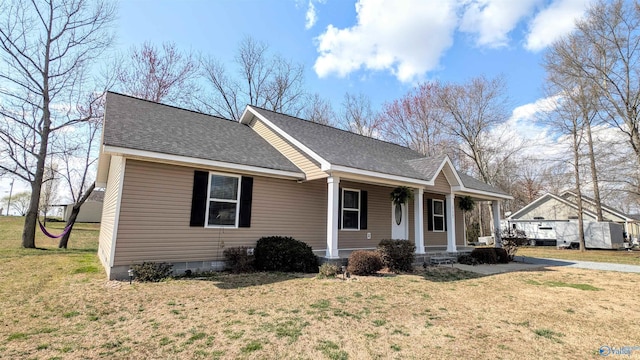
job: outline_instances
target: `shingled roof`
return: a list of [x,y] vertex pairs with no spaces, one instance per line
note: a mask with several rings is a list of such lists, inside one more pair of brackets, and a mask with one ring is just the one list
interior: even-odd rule
[[333,165],[337,165],[387,174],[401,176],[428,181],[432,179],[438,166],[442,163],[443,158],[427,158],[423,155],[406,147],[339,129],[279,113],[251,106],[251,108],[271,122],[286,133],[302,143],[314,152]]
[[[283,114],[252,106],[251,108],[333,165],[340,165],[359,169],[429,181],[434,179],[446,156],[427,157],[407,147],[361,135]],[[506,192],[463,173],[457,172],[463,186],[468,189],[510,196]]]
[[506,195],[510,195],[509,194],[498,188],[478,180],[466,174],[458,172],[458,176],[459,176],[465,188],[486,192],[495,193]]
[[115,93],[109,92],[107,96],[104,126],[104,145],[119,147],[194,158],[246,165],[270,169],[295,172],[302,172],[296,166],[250,128],[237,122]]

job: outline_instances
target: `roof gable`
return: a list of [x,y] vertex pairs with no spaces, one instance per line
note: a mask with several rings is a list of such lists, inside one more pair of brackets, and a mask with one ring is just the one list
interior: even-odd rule
[[[508,219],[518,219],[529,212],[548,201],[552,200],[557,202],[563,205],[574,209],[578,208],[576,204],[566,199],[556,195],[550,193],[546,193],[541,196],[521,209],[517,211],[508,217]],[[583,212],[587,215],[594,218],[596,217],[594,213],[586,209],[583,209]]]
[[259,108],[250,106],[251,110],[260,115],[283,132],[288,134],[302,144],[314,154],[321,158],[326,163],[356,169],[372,171],[391,175],[404,176],[416,179],[429,180],[419,171],[410,166],[406,161],[425,157],[421,154],[408,148],[395,144],[357,134],[347,131]]
[[103,136],[103,145],[151,152],[155,153],[180,156],[291,172],[301,172],[298,168],[266,141],[247,126],[234,121],[195,112],[115,93],[109,92],[107,96]]
[[372,174],[385,174],[391,179],[397,180],[398,178],[413,179],[426,185],[432,185],[438,175],[443,172],[449,184],[457,190],[489,196],[497,196],[503,198],[512,198],[507,193],[493,186],[484,183],[469,176],[458,173],[447,156],[427,157],[407,147],[358,134],[253,106],[248,106],[240,120],[243,123],[250,123],[255,115],[274,130],[286,138],[302,151],[320,163],[323,170],[328,171],[335,169]]
[[[623,212],[601,203],[602,211],[608,213],[616,217],[627,220],[636,220],[630,215],[626,214]],[[576,201],[568,198],[570,197],[577,198],[577,194],[570,190],[568,190],[559,195],[564,199],[573,203]],[[595,199],[582,194],[582,200],[586,202],[595,207]]]

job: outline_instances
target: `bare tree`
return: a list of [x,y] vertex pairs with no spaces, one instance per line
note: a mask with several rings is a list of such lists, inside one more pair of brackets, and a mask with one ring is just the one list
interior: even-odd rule
[[443,130],[439,124],[443,122],[444,112],[438,103],[438,96],[437,92],[441,87],[436,83],[423,83],[400,98],[385,104],[379,115],[379,120],[382,125],[384,136],[389,140],[413,149],[427,156],[435,156],[450,153],[454,145],[452,140]]
[[[30,191],[26,191],[11,195],[11,199],[10,207],[7,211],[7,215],[9,215],[11,209],[15,210],[20,216],[24,216],[28,210],[31,196]],[[7,196],[2,199],[2,201],[8,203],[9,199],[9,196]]]
[[626,1],[622,0],[608,1],[600,0],[588,9],[584,18],[576,24],[577,30],[563,41],[556,42],[552,47],[551,51],[566,60],[566,71],[571,71],[572,76],[582,78],[589,81],[592,87],[598,89],[601,109],[606,112],[605,121],[618,128],[625,136],[636,157],[640,161],[640,69],[637,65],[640,61],[640,3],[636,1]]
[[582,52],[590,45],[584,43],[585,38],[574,34],[557,40],[544,56],[544,66],[547,72],[547,81],[553,84],[555,89],[563,94],[564,101],[572,102],[580,112],[581,122],[584,126],[587,154],[589,159],[591,176],[596,212],[598,222],[603,220],[597,165],[595,155],[592,131],[592,126],[599,117],[600,113],[600,97],[603,90],[580,72],[575,69],[576,56],[592,56]]
[[333,126],[336,116],[330,102],[320,97],[319,93],[316,93],[309,97],[308,103],[303,112],[303,117],[309,121],[326,125]]
[[376,115],[372,109],[370,100],[364,93],[355,94],[345,93],[344,99],[342,105],[341,121],[343,127],[352,132],[369,137],[380,137],[380,133],[382,129],[382,120]]
[[163,43],[161,49],[150,43],[146,42],[141,47],[132,47],[127,54],[120,57],[114,67],[117,80],[117,87],[123,92],[130,95],[156,102],[163,102],[182,107],[191,107],[193,95],[199,91],[196,82],[199,69],[198,63],[191,53],[181,53],[174,43],[167,42]]
[[509,118],[508,104],[505,81],[502,77],[491,79],[483,77],[476,77],[463,84],[450,84],[442,85],[438,90],[438,103],[445,115],[439,121],[444,130],[458,141],[460,145],[460,151],[475,164],[475,170],[485,183],[494,184],[498,173],[505,168],[505,163],[522,148],[520,143],[504,142],[505,138],[510,137],[506,130],[500,131],[492,135],[490,131],[495,130]]
[[[62,150],[58,157],[62,166],[57,174],[66,186],[73,202],[72,209],[65,227],[70,229],[60,239],[58,248],[67,248],[70,235],[82,205],[83,205],[95,188],[95,182],[90,181],[90,170],[97,160],[94,145],[99,138],[102,123],[103,111],[95,113],[93,118],[82,124],[82,127],[76,127],[75,131],[83,134],[80,138],[76,134],[62,133],[56,145]],[[103,105],[99,109],[104,109]]]
[[235,120],[239,119],[245,106],[248,104],[299,117],[305,105],[306,95],[304,91],[304,65],[294,63],[279,56],[273,56],[269,54],[267,45],[247,36],[240,44],[234,61],[239,77],[235,77],[219,60],[211,57],[201,59],[202,74],[209,91],[205,96],[198,99],[198,107],[200,111]]
[[[35,0],[31,1],[9,0],[0,4],[0,57],[2,64],[0,68],[0,115],[7,119],[0,124],[0,168],[28,182],[31,186],[31,197],[22,236],[22,247],[35,249],[35,230],[46,159],[49,152],[49,141],[52,134],[68,127],[88,120],[87,113],[92,113],[98,97],[88,87],[88,75],[93,62],[111,42],[113,36],[107,31],[115,13],[115,3],[97,0]],[[88,112],[78,111],[77,104],[89,104]]]
[[582,110],[575,102],[568,100],[562,102],[558,107],[549,122],[552,125],[560,132],[570,138],[570,146],[572,155],[572,159],[571,163],[575,180],[576,201],[578,214],[578,234],[580,245],[580,251],[585,251],[585,246],[583,222],[583,213],[582,192],[580,170],[580,160],[581,158],[580,149],[584,134],[585,122],[583,117]]

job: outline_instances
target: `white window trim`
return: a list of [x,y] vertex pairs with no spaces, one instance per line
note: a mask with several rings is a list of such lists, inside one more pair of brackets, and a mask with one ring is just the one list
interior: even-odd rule
[[[342,200],[340,205],[341,207],[341,230],[348,231],[360,231],[361,202],[361,190],[357,189],[346,188],[342,188]],[[357,211],[358,216],[357,217],[357,228],[350,228],[346,229],[344,226],[344,210],[351,211]],[[358,209],[352,208],[345,208],[344,204],[345,198],[345,191],[354,192],[358,192]]]
[[[239,228],[239,213],[240,207],[241,185],[241,176],[232,174],[216,172],[209,172],[208,178],[207,189],[207,198],[205,218],[205,228]],[[211,201],[232,203],[236,203],[235,225],[209,225],[209,209]],[[237,197],[235,200],[223,199],[213,199],[210,197],[211,185],[211,179],[212,175],[215,175],[227,177],[232,177],[237,179]]]
[[[433,227],[433,232],[445,232],[446,225],[445,222],[445,213],[444,200],[436,199],[432,199],[432,207],[431,211]],[[443,213],[444,214],[440,215],[435,214],[435,204],[436,202],[440,202],[442,205],[442,209]],[[443,225],[442,230],[436,230],[436,224],[435,219],[436,217],[441,218],[442,218],[442,223]]]

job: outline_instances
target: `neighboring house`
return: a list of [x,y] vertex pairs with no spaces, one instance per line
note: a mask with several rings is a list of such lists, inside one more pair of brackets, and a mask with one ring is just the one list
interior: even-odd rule
[[[499,224],[500,200],[512,198],[509,194],[456,171],[448,157],[428,158],[408,148],[248,105],[238,122],[108,92],[96,186],[106,187],[98,252],[109,278],[124,278],[131,265],[145,261],[173,263],[176,271],[200,271],[216,269],[222,265],[224,248],[240,246],[253,247],[260,237],[275,235],[290,236],[311,246],[316,254],[326,259],[340,259],[356,249],[374,249],[381,239],[395,238],[415,241],[417,255],[430,250],[456,252],[458,247],[465,245],[462,213],[455,204],[459,196],[470,196],[477,200],[492,201],[495,216],[494,223]],[[414,189],[414,199],[396,208],[390,198],[391,191],[400,185]]]
[[[550,239],[555,240],[554,222],[565,222],[576,220],[578,216],[577,194],[572,191],[566,191],[558,195],[547,193],[532,202],[523,208],[507,217],[507,221],[526,231],[529,238],[546,239]],[[602,206],[603,217],[603,221],[621,224],[628,237],[637,239],[640,234],[640,223],[635,216],[629,215],[603,204]],[[595,222],[597,218],[595,202],[592,198],[582,195],[583,215],[584,222]]]
[[[102,214],[104,194],[104,190],[94,190],[87,199],[81,206],[76,221],[77,222],[100,223]],[[63,219],[65,222],[69,220],[74,204],[63,205]]]

